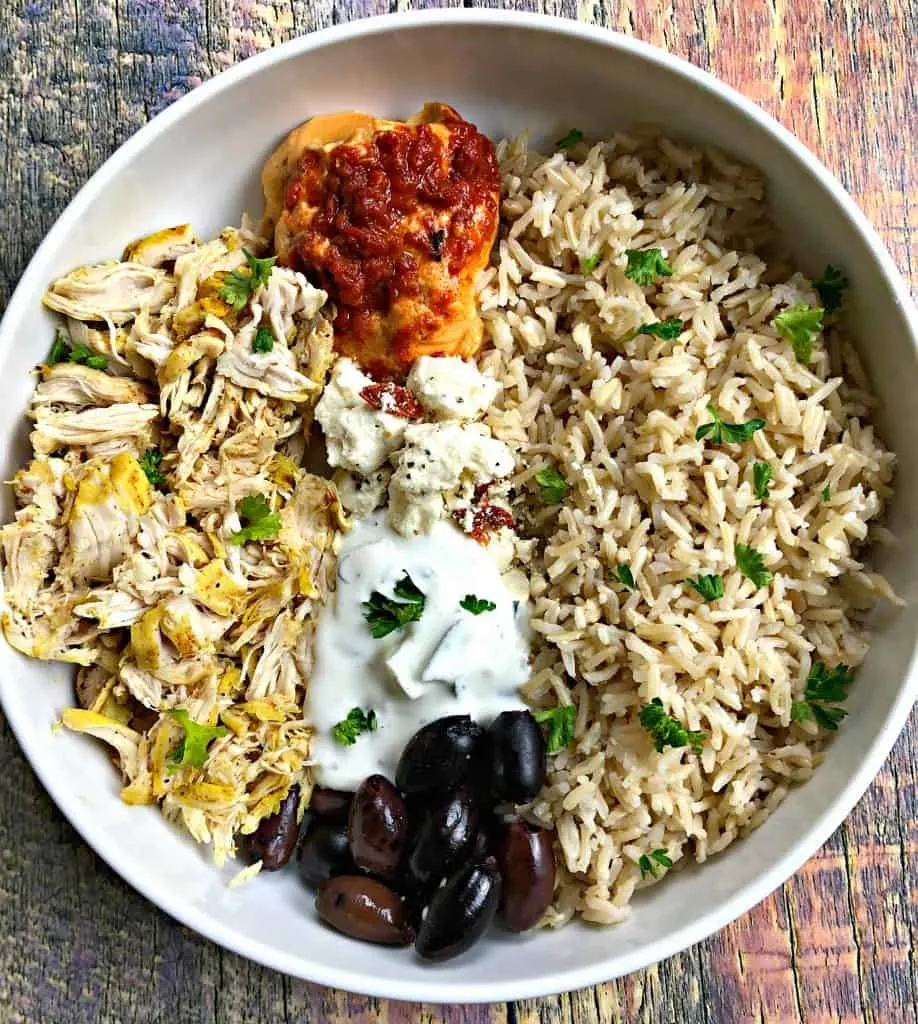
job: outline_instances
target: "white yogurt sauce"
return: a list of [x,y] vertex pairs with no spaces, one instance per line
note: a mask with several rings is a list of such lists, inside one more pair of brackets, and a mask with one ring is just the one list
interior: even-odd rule
[[[321,785],[352,790],[369,774],[380,773],[392,780],[403,747],[420,726],[446,715],[467,714],[485,726],[502,710],[524,707],[516,691],[528,677],[529,642],[525,600],[510,590],[486,550],[447,522],[436,523],[426,535],[405,538],[386,526],[384,513],[355,524],[343,541],[339,556],[337,590],[319,621],[315,648],[316,664],[308,689],[306,715],[315,727],[311,748],[314,776]],[[406,573],[426,598],[422,618],[375,640],[364,617],[364,604],[375,590],[389,597]],[[331,730],[355,707],[376,712],[377,729],[362,733],[351,746],[341,745]],[[460,606],[467,594],[495,603],[495,610],[474,615]]]

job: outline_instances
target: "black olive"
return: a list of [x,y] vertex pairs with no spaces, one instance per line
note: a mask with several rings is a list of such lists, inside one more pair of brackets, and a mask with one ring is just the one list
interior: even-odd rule
[[546,769],[546,745],[543,732],[529,710],[503,712],[495,718],[488,731],[491,793],[497,802],[519,804],[532,801],[542,787]]
[[505,824],[497,850],[497,857],[503,880],[503,893],[501,903],[501,916],[505,927],[514,932],[522,932],[536,925],[552,901],[556,869],[552,837],[549,831],[518,819]]
[[357,870],[350,853],[347,824],[343,822],[332,822],[314,818],[308,825],[301,840],[297,855],[300,876],[307,885],[315,887],[328,878],[340,874],[355,874]]
[[391,879],[397,874],[408,839],[408,819],[405,801],[393,785],[381,775],[371,775],[360,784],[351,803],[348,824],[349,845],[354,861],[359,868],[386,879]]
[[482,860],[488,856],[496,853],[503,827],[503,821],[491,812],[486,812],[481,815],[478,829],[471,852],[471,859]]
[[315,786],[312,791],[309,808],[316,816],[334,821],[347,821],[351,802],[354,794],[350,792]]
[[480,814],[478,805],[470,789],[466,786],[461,786],[452,793],[435,801],[422,817],[409,853],[408,862],[408,873],[415,886],[422,891],[447,874],[468,855],[476,839]]
[[401,791],[407,794],[450,790],[468,773],[472,754],[484,732],[467,714],[440,718],[424,726],[415,733],[404,748],[397,767],[396,784]]
[[298,785],[292,785],[276,813],[262,819],[253,833],[241,838],[241,849],[244,857],[251,862],[262,860],[262,870],[268,871],[277,870],[286,865],[295,848],[298,834],[297,813],[300,789]]
[[433,895],[425,917],[418,931],[415,947],[420,958],[429,961],[444,961],[465,952],[482,936],[495,916],[500,900],[501,878],[494,858],[488,858],[480,862],[472,862],[460,868]]
[[353,938],[385,945],[409,945],[415,935],[408,918],[407,909],[401,897],[381,882],[364,876],[344,875],[328,879],[320,884],[315,905],[321,919],[334,928]]

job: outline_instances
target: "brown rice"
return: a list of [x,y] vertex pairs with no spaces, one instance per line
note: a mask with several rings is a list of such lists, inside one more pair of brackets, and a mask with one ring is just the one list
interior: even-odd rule
[[[780,310],[798,303],[822,305],[811,283],[772,252],[760,175],[717,154],[639,132],[545,158],[528,150],[525,139],[500,144],[504,189],[501,235],[480,295],[491,346],[480,363],[504,383],[503,399],[488,419],[497,436],[521,447],[523,515],[536,542],[531,568],[535,657],[527,695],[535,705],[576,704],[576,741],[552,759],[549,780],[531,813],[556,829],[562,869],[549,924],[560,924],[576,913],[601,924],[622,921],[635,890],[655,880],[639,868],[640,856],[656,850],[702,862],[757,826],[820,761],[825,735],[812,720],[793,724],[789,715],[814,663],[859,665],[869,645],[863,617],[878,596],[896,599],[884,580],[865,569],[860,552],[890,492],[894,458],[875,437],[870,421],[874,400],[855,352],[836,323],[828,326],[806,366],[771,323]],[[670,746],[659,754],[638,721],[639,707],[657,697],[686,728],[707,733],[701,754]],[[716,446],[694,440],[711,402],[733,423],[761,416],[767,425],[744,444]],[[624,275],[626,249],[664,249],[674,274],[643,290]],[[734,568],[735,541],[755,546],[775,577],[770,586],[757,589]],[[531,477],[545,463],[558,467],[572,488],[560,507],[539,503]],[[707,604],[684,581],[701,573],[723,574],[724,598]],[[685,328],[676,342],[633,333],[642,323],[679,317]],[[752,464],[768,460],[775,472],[767,501],[753,492]],[[637,587],[630,593],[612,575],[619,563],[630,567]]]

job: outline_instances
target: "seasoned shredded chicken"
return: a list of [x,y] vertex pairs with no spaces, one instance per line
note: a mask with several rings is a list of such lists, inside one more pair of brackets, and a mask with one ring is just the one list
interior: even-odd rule
[[[305,472],[301,465],[314,408],[333,358],[331,328],[322,311],[327,297],[300,274],[258,259],[265,242],[247,230],[226,229],[219,238],[202,244],[184,224],[129,244],[121,261],[76,269],[51,285],[44,301],[65,318],[49,364],[42,366],[31,406],[33,460],[12,481],[17,507],[15,521],[0,529],[5,604],[2,625],[8,643],[27,655],[77,664],[76,707],[63,712],[64,726],[102,740],[112,748],[124,780],[122,799],[131,804],[157,804],[202,842],[211,843],[218,863],[234,853],[236,840],[277,809],[294,784],[308,796],[309,729],[302,713],[316,615],[334,583],[336,542],[344,520],[334,484]],[[206,746],[194,741],[185,722],[208,730]]]

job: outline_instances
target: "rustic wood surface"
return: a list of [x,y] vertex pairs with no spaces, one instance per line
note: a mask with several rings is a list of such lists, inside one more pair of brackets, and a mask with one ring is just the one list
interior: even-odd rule
[[[582,1024],[593,1021],[723,1024],[730,1022],[918,1022],[915,940],[918,929],[918,731],[914,716],[888,763],[848,821],[793,880],[734,925],[678,957],[617,982],[553,999],[480,1007],[417,1006],[366,999],[286,978],[222,950],[187,931],[140,898],[89,851],[45,795],[0,717],[0,1022],[75,1024],[376,1021],[463,1024]],[[0,0],[0,299],[5,300],[39,241],[72,195],[110,153],[150,117],[208,77],[263,48],[336,21],[412,6],[402,0]],[[915,287],[918,281],[913,255],[918,232],[916,172],[918,2],[912,0],[673,0],[639,3],[550,0],[514,5],[596,22],[628,32],[709,68],[770,111],[824,160],[860,202]]]

